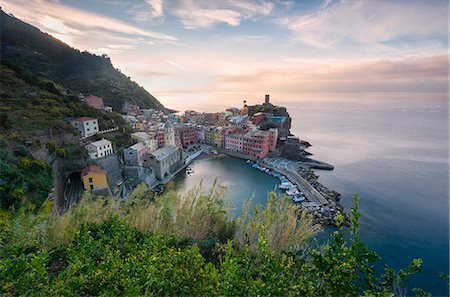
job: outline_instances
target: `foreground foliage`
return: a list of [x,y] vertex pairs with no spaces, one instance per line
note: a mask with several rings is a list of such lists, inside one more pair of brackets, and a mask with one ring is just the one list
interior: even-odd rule
[[[140,186],[125,204],[109,198],[88,198],[61,217],[51,218],[48,208],[37,214],[1,218],[10,224],[0,224],[2,232],[2,251],[0,255],[0,291],[2,295],[67,296],[91,295],[126,296],[148,295],[153,296],[169,295],[176,296],[268,296],[391,296],[404,294],[404,283],[410,275],[420,270],[421,260],[417,259],[407,268],[398,272],[387,267],[382,276],[375,275],[373,264],[379,260],[378,256],[367,248],[358,238],[358,201],[356,196],[353,211],[353,226],[350,230],[349,241],[344,240],[346,231],[341,229],[335,232],[327,244],[316,248],[306,243],[306,238],[315,232],[317,227],[310,225],[307,217],[303,217],[304,221],[291,221],[296,212],[290,212],[289,201],[271,194],[266,208],[258,206],[236,220],[227,216],[227,208],[217,191],[198,188],[182,196],[172,190],[159,197],[149,196]],[[287,227],[286,235],[276,233]],[[425,296],[425,292],[417,290],[418,295]]]

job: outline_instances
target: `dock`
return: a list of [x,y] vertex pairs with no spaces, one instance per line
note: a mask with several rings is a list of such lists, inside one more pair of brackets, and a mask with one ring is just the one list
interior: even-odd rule
[[260,161],[264,166],[268,167],[285,175],[291,180],[291,182],[295,183],[301,191],[305,194],[305,198],[310,202],[319,205],[326,205],[330,203],[326,200],[320,192],[319,192],[307,181],[297,172],[292,169],[288,168],[287,166],[283,166],[275,163],[265,159]]

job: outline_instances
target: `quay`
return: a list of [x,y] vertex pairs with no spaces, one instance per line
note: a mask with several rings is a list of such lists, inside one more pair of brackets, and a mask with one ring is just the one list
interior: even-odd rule
[[261,163],[265,165],[264,166],[268,167],[285,175],[301,189],[305,195],[305,198],[310,202],[319,205],[325,205],[329,204],[328,200],[324,198],[322,194],[316,190],[313,186],[306,181],[299,173],[295,171],[295,167],[289,167],[289,161],[282,166],[282,162],[278,163],[270,158],[261,159]]

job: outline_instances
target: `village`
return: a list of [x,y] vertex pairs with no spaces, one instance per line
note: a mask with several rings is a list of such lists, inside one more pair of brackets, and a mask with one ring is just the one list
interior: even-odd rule
[[[303,208],[317,216],[325,216],[321,211],[326,204],[328,214],[326,223],[333,224],[340,206],[336,204],[336,195],[323,187],[323,195],[297,172],[297,168],[280,167],[278,163],[298,154],[302,151],[303,143],[290,133],[291,120],[285,108],[271,105],[269,95],[265,95],[264,101],[261,105],[248,106],[244,100],[242,108],[233,107],[220,112],[208,113],[188,110],[183,113],[166,113],[152,109],[143,109],[138,106],[126,103],[120,113],[127,126],[132,129],[130,135],[134,143],[127,147],[118,150],[111,141],[105,138],[90,142],[91,137],[109,133],[118,129],[99,130],[98,119],[87,117],[73,118],[70,123],[79,131],[90,165],[80,171],[80,175],[67,183],[64,198],[68,207],[79,199],[81,192],[74,187],[80,187],[95,194],[112,195],[125,200],[137,185],[144,183],[149,190],[159,189],[181,171],[186,169],[191,162],[203,154],[224,154],[243,159],[252,164],[261,164],[256,167],[274,176],[281,176],[281,188],[288,186],[287,193],[292,196],[295,202],[302,202]],[[88,105],[96,109],[111,112],[111,107],[104,106],[102,98],[91,95],[81,99]],[[290,162],[298,167],[309,163]],[[331,166],[317,163],[322,166]],[[77,181],[81,179],[82,185]]]

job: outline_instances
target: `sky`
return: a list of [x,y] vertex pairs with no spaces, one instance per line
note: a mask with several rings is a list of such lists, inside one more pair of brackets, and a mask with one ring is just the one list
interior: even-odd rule
[[167,107],[179,109],[194,108],[201,109],[240,104],[244,99],[252,103],[262,101],[265,93],[282,101],[294,101],[306,94],[327,93],[394,92],[448,92],[448,55],[449,1],[379,0],[362,1],[250,0],[72,0],[1,0],[0,4],[3,10],[78,49],[110,56],[114,66],[146,89]]

